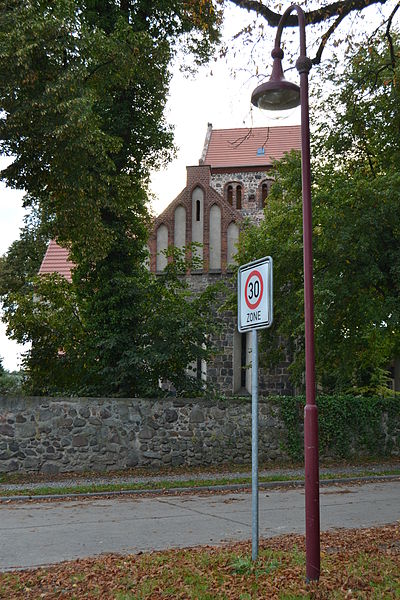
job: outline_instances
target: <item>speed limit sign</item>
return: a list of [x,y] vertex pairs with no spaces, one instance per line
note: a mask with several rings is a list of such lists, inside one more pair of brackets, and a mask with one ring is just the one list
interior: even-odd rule
[[267,328],[271,326],[273,318],[272,295],[272,257],[266,257],[241,266],[238,271],[238,328],[240,332],[255,329]]

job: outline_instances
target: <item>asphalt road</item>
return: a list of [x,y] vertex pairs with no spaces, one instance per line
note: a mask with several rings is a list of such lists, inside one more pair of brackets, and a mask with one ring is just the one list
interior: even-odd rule
[[[0,570],[31,567],[110,552],[127,553],[208,544],[215,545],[230,541],[251,539],[251,495],[247,493],[233,493],[226,495],[206,495],[161,496],[142,498],[123,497],[125,498],[75,501],[13,503],[0,506],[1,539]],[[320,500],[321,508],[321,530],[339,527],[355,528],[395,522],[400,519],[400,481],[355,485],[322,487]],[[304,532],[304,490],[299,489],[261,491],[259,496],[260,518],[260,537],[269,537],[290,532]]]

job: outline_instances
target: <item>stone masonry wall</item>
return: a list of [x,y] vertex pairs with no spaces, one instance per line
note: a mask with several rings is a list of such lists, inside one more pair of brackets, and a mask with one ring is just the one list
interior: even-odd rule
[[225,197],[227,184],[232,183],[237,183],[242,184],[243,188],[242,208],[241,213],[243,217],[248,217],[255,222],[260,222],[264,216],[262,205],[261,192],[261,184],[266,181],[270,182],[271,180],[268,175],[268,170],[262,171],[247,171],[234,172],[233,168],[228,172],[212,172],[211,177],[210,184],[221,196]]
[[[212,338],[211,343],[216,349],[216,353],[207,368],[207,382],[224,395],[231,396],[238,392],[234,387],[234,341],[237,334],[237,315],[231,311],[225,310],[216,314],[214,319],[223,325],[217,334]],[[275,367],[267,368],[260,366],[259,371],[259,393],[263,395],[293,395],[294,389],[290,381],[288,368],[291,362],[291,357],[286,349],[286,355]],[[199,273],[188,278],[189,287],[195,294],[203,291],[209,286],[221,281],[229,288],[233,289],[236,285],[236,278],[229,274],[206,273]],[[225,302],[227,298],[221,296],[221,305]],[[283,339],[281,344],[285,346]]]
[[[201,399],[180,399],[174,398],[162,400],[147,399],[45,398],[2,398],[1,402],[0,425],[0,472],[39,472],[53,474],[61,472],[108,471],[138,466],[157,467],[168,465],[206,465],[230,462],[249,463],[251,459],[251,401],[233,399],[226,403]],[[278,409],[261,399],[260,410],[259,455],[261,461],[286,458],[280,446],[284,433]]]

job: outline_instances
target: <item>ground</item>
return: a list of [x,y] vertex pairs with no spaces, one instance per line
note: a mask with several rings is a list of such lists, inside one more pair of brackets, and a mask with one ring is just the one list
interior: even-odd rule
[[293,600],[301,598],[318,600],[327,599],[379,599],[400,597],[400,525],[397,523],[381,527],[355,530],[341,530],[323,533],[321,537],[321,575],[319,583],[306,585],[304,570],[304,535],[288,535],[261,541],[259,560],[254,564],[250,561],[251,552],[250,543],[231,544],[222,547],[210,547],[147,553],[127,556],[111,555],[65,563],[52,567],[0,574],[0,598],[14,599],[75,600],[87,599],[144,600],[178,599],[215,600],[238,600],[267,599]]

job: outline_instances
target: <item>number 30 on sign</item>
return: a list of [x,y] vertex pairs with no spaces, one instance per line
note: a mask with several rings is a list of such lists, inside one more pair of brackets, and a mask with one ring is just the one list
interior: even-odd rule
[[267,328],[271,326],[273,319],[272,292],[272,269],[273,265],[271,257],[266,257],[247,264],[240,267],[238,273],[238,328],[240,332],[255,329]]

